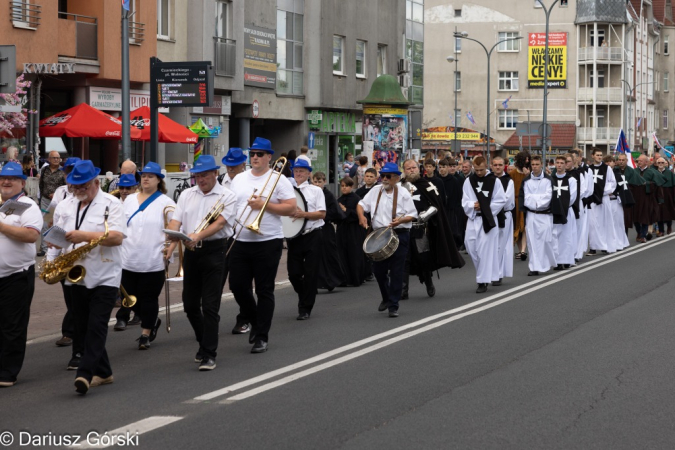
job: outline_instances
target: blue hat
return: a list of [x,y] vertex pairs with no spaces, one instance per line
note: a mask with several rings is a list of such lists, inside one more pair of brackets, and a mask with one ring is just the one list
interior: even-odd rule
[[312,168],[306,160],[302,159],[296,159],[293,166],[293,169],[297,168],[306,169],[310,172],[312,172]]
[[241,148],[230,148],[226,156],[222,159],[222,163],[227,166],[237,166],[246,162],[247,156],[243,152]]
[[384,167],[380,170],[380,174],[388,174],[386,173],[392,174],[401,175],[401,173],[396,163],[388,162],[390,163],[385,163]]
[[119,178],[118,187],[130,187],[137,186],[138,182],[133,174],[121,174]]
[[216,170],[220,168],[220,166],[217,166],[214,157],[211,155],[200,155],[195,162],[193,168],[189,170],[192,173],[198,173],[212,170]]
[[254,141],[253,145],[248,149],[251,150],[261,150],[274,155],[274,151],[271,147],[271,143],[268,139],[258,137]]
[[100,168],[94,167],[93,161],[87,160],[82,160],[77,162],[74,166],[72,171],[68,174],[66,179],[67,183],[75,185],[79,185],[87,183],[94,179],[98,176],[100,172]]
[[161,168],[159,164],[154,162],[148,162],[143,169],[138,172],[142,175],[143,174],[153,174],[157,176],[161,179],[165,179],[165,175],[161,173]]
[[70,157],[66,159],[66,160],[63,167],[58,170],[64,170],[67,168],[74,166],[77,162],[81,161],[82,160],[78,157]]
[[0,177],[16,177],[25,180],[28,178],[23,174],[22,166],[19,163],[13,162],[6,162],[0,172]]

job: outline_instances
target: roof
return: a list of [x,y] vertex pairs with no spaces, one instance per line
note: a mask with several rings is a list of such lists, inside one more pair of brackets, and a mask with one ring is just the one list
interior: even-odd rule
[[[572,123],[550,123],[552,129],[551,144],[551,148],[562,149],[573,149],[575,145],[576,131],[576,126]],[[514,132],[506,141],[503,145],[504,149],[516,149],[520,148],[520,143],[519,136]],[[522,144],[523,148],[530,146],[535,146],[537,140],[541,137],[537,135],[522,136]]]
[[577,8],[575,24],[580,24],[596,22],[612,23],[617,24],[622,24],[627,22],[626,7],[626,0],[577,0]]
[[385,74],[378,77],[372,84],[369,94],[365,99],[356,102],[360,104],[381,104],[406,106],[410,104],[403,94],[398,79],[392,75]]
[[652,0],[652,6],[654,18],[659,22],[667,26],[671,26],[675,25],[675,23],[672,19],[672,5],[670,1],[664,0]]

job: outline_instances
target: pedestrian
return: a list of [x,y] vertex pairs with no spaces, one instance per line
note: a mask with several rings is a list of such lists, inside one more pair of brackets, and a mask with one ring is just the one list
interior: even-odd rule
[[340,180],[340,187],[342,195],[337,199],[340,207],[344,215],[344,218],[337,228],[337,241],[341,264],[345,271],[345,281],[344,285],[357,287],[363,283],[366,277],[364,263],[364,256],[362,248],[365,237],[365,231],[359,224],[359,219],[357,211],[357,205],[361,199],[353,190],[355,184],[353,179],[347,177]]
[[505,172],[505,160],[498,156],[493,158],[491,166],[492,172],[501,183],[506,197],[506,203],[503,210],[503,221],[498,221],[499,233],[499,249],[500,271],[499,279],[496,283],[493,281],[493,286],[500,286],[503,278],[513,276],[514,247],[513,236],[513,215],[515,207],[515,190],[513,181],[508,173]]
[[326,175],[322,172],[315,172],[313,175],[313,184],[321,189],[324,195],[326,207],[326,215],[324,219],[325,224],[322,228],[322,243],[321,260],[319,266],[317,287],[320,289],[327,289],[330,293],[336,287],[342,285],[345,281],[344,271],[339,256],[336,234],[336,226],[344,220],[344,214],[332,192],[325,187],[326,183]]
[[521,189],[523,181],[530,173],[530,154],[524,150],[515,155],[514,164],[509,172],[508,172],[514,184],[514,191],[516,194],[516,201],[513,220],[514,220],[514,240],[517,250],[514,257],[523,261],[527,260],[527,245],[525,219],[523,210],[520,206],[519,201],[519,193]]
[[553,217],[552,240],[556,263],[554,270],[562,270],[570,268],[575,262],[576,238],[576,219],[573,208],[574,201],[577,197],[577,186],[576,179],[565,171],[567,161],[565,155],[560,155],[555,158],[555,174],[551,177],[552,187],[551,211]]
[[612,253],[616,251],[614,244],[609,238],[614,234],[608,235],[607,230],[612,228],[613,218],[611,209],[609,205],[609,196],[616,190],[616,181],[614,177],[614,173],[607,164],[603,162],[603,155],[601,150],[596,148],[592,150],[592,156],[594,164],[591,167],[594,188],[591,198],[589,216],[589,244],[590,250],[588,256],[595,255],[598,250],[608,253]]

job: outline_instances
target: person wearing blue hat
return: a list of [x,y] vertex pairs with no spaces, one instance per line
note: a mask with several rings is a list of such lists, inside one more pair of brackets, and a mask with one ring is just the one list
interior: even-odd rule
[[117,185],[117,189],[119,192],[119,197],[122,202],[124,202],[128,196],[133,193],[137,192],[139,184],[134,174],[121,174],[118,181]]
[[[256,138],[249,150],[251,169],[240,174],[235,178],[231,186],[237,200],[237,208],[236,217],[241,219],[245,226],[239,227],[229,254],[230,273],[229,280],[230,288],[242,312],[242,316],[251,323],[251,333],[248,341],[253,344],[252,353],[262,353],[266,351],[275,305],[274,289],[275,279],[283,248],[283,234],[281,216],[288,216],[295,213],[297,207],[295,192],[287,176],[271,174],[270,165],[273,153],[271,142],[263,138]],[[256,217],[269,197],[268,203],[259,225],[259,234],[246,228]],[[253,294],[253,283],[254,279],[257,301]]]
[[35,244],[38,240],[43,223],[42,214],[34,201],[24,195],[26,177],[20,164],[7,161],[0,172],[0,195],[4,204],[9,206],[12,201],[28,208],[21,212],[17,209],[13,213],[11,207],[0,215],[0,387],[10,387],[15,384],[24,360],[31,303],[34,291],[35,275]]
[[[138,299],[134,307],[135,314],[141,317],[141,334],[138,340],[138,350],[147,350],[156,337],[162,321],[159,317],[159,296],[165,284],[166,272],[164,217],[167,208],[174,209],[176,205],[172,199],[165,195],[167,191],[161,167],[156,162],[148,162],[141,171],[141,191],[129,195],[124,202],[123,209],[127,225],[127,236],[122,245],[122,284],[129,295],[134,295]],[[117,322],[114,329],[125,328],[130,316],[130,308],[121,307],[116,315]],[[128,177],[135,183],[133,175],[121,175],[120,180],[120,188]]]
[[[59,153],[55,151],[50,151],[48,158],[48,165],[43,168],[40,172],[39,185],[39,191],[40,195],[39,204],[41,210],[46,213],[57,188],[66,184],[66,177],[64,173],[60,168],[61,158]],[[43,240],[40,245],[40,249],[37,256],[44,256],[47,250],[46,244]],[[45,223],[42,233],[46,231],[48,223]]]
[[237,175],[245,171],[247,157],[241,148],[230,148],[226,156],[222,158],[222,162],[226,167],[226,172],[222,179],[221,184],[229,189],[232,182]]
[[322,235],[320,231],[324,225],[324,219],[326,215],[326,206],[325,199],[322,189],[309,182],[312,168],[304,159],[296,159],[293,170],[294,178],[297,184],[297,188],[302,194],[306,203],[305,208],[297,207],[295,213],[290,216],[295,221],[304,220],[305,224],[300,234],[295,237],[287,239],[288,250],[287,259],[287,268],[290,282],[298,296],[298,313],[297,320],[305,320],[309,319],[314,306],[317,293],[318,273],[321,261],[322,243]]
[[140,176],[137,170],[137,165],[133,161],[129,160],[124,160],[120,165],[120,172],[118,176],[113,179],[110,183],[107,188],[107,193],[112,193],[118,189],[118,185],[121,175],[126,174],[130,174],[135,175],[136,181],[140,181]]
[[[212,155],[200,155],[190,172],[194,174],[197,185],[182,191],[168,229],[177,231],[182,229],[191,239],[184,244],[188,250],[185,254],[183,264],[184,275],[182,296],[184,309],[200,345],[194,361],[199,363],[199,371],[208,371],[216,368],[222,285],[222,279],[225,268],[226,242],[233,234],[236,200],[234,193],[218,183],[217,178],[219,167]],[[223,210],[214,218],[207,220],[208,214],[220,205]],[[167,251],[167,255],[172,255],[177,243],[177,238],[169,236],[173,241]]]
[[367,229],[368,223],[365,213],[370,213],[372,217],[372,229],[378,230],[390,227],[399,239],[399,245],[392,255],[381,261],[373,261],[372,268],[381,292],[382,300],[378,308],[379,311],[389,310],[389,317],[398,317],[399,301],[401,299],[404,267],[409,245],[411,223],[418,215],[410,193],[396,184],[400,181],[401,172],[395,163],[386,163],[380,171],[382,179],[382,186],[370,190],[357,206],[357,212],[361,226]]
[[112,383],[113,373],[105,347],[109,319],[118,297],[122,273],[122,258],[121,245],[126,235],[126,220],[123,213],[122,204],[117,198],[100,190],[99,170],[89,159],[76,162],[66,179],[73,189],[73,197],[58,204],[54,216],[59,218],[55,225],[66,231],[66,238],[74,249],[102,237],[108,226],[108,235],[97,247],[78,260],[78,264],[83,266],[86,272],[83,278],[76,282],[66,281],[66,285],[71,285],[72,305],[72,312],[75,324],[75,333],[73,347],[82,346],[83,350],[77,368],[75,383],[76,391],[83,395],[87,393],[90,387]]

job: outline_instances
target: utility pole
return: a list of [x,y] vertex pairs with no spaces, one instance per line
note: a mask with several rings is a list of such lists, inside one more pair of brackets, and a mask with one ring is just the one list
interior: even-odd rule
[[123,161],[130,159],[131,155],[130,122],[130,90],[129,67],[129,22],[128,18],[129,11],[125,8],[123,3],[122,10],[122,31],[121,35],[122,61],[121,87],[122,95],[122,110],[120,118],[122,122],[122,149]]
[[549,28],[550,14],[553,8],[558,2],[560,0],[555,0],[552,5],[547,9],[542,0],[537,0],[541,6],[546,16],[545,39],[544,80],[544,89],[543,112],[542,158],[546,164],[547,129],[547,106],[548,84],[549,44]]

